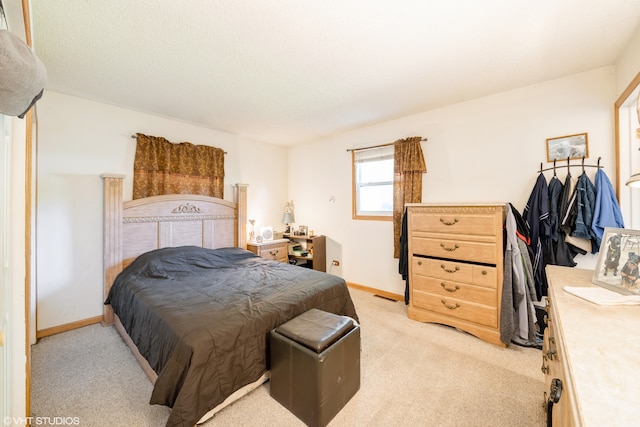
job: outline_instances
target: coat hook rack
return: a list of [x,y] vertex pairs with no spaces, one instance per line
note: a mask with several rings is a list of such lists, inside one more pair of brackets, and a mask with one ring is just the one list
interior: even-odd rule
[[582,168],[582,172],[585,172],[585,168],[590,167],[598,168],[599,169],[604,167],[600,165],[601,157],[597,158],[597,164],[585,164],[585,158],[587,157],[583,156],[579,159],[581,164],[571,164],[571,158],[567,156],[566,160],[567,164],[565,165],[556,165],[557,160],[555,158],[553,161],[553,166],[548,168],[544,168],[543,162],[540,163],[540,168],[537,173],[541,173],[545,171],[554,170],[554,176],[557,176],[556,171],[557,168],[566,168],[568,169],[573,166],[579,166]]

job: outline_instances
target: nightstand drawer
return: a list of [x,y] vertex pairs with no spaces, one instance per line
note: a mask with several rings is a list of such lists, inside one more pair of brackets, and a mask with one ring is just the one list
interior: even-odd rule
[[257,243],[251,242],[247,243],[247,249],[252,252],[263,258],[286,263],[288,262],[288,240],[284,239],[279,239],[281,240],[263,243]]

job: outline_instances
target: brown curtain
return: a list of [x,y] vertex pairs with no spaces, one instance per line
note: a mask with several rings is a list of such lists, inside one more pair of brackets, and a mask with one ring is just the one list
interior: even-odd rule
[[134,166],[133,199],[165,194],[197,194],[220,198],[224,198],[224,151],[219,148],[192,144],[187,142],[174,144],[161,137],[148,136],[137,132],[137,142]]
[[421,203],[422,199],[422,174],[427,171],[420,142],[423,137],[418,136],[399,140],[394,143],[394,200],[393,217],[394,239],[394,257],[398,259],[400,252],[400,239],[405,203]]

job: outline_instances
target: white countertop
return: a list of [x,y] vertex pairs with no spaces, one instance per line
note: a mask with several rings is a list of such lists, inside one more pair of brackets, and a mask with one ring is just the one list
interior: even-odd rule
[[564,286],[596,286],[590,283],[594,271],[567,267],[548,266],[549,293],[558,317],[556,321],[562,337],[557,337],[558,345],[562,345],[569,370],[566,381],[571,381],[578,412],[583,426],[623,426],[640,425],[640,405],[637,401],[640,397],[640,306],[610,306],[598,305],[564,291]]

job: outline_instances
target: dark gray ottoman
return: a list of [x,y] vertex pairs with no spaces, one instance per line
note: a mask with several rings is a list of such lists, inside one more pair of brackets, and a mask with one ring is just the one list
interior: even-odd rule
[[274,329],[270,333],[270,392],[271,396],[309,426],[326,426],[360,388],[360,328],[352,318],[312,309]]

